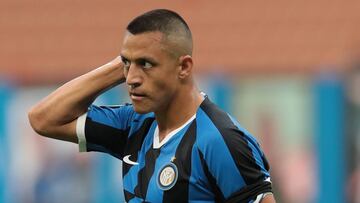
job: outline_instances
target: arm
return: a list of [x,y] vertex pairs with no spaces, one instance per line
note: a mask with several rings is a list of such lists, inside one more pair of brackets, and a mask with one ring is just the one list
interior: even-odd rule
[[260,203],[276,203],[275,199],[274,198],[273,194],[268,194],[270,195],[266,195],[264,198],[264,199],[261,200]]
[[123,72],[123,65],[119,56],[110,62],[92,71],[74,79],[60,87],[37,104],[31,108],[28,114],[29,120],[31,125],[36,132],[41,135],[52,138],[77,143],[76,128],[76,119],[81,115],[86,112],[88,107],[95,99],[101,93],[108,89],[124,82],[125,78]]
[[[252,202],[257,203],[261,202],[266,203],[270,202],[269,193],[272,193],[272,185],[269,171],[270,167],[258,143],[252,135],[235,123],[233,119],[226,113],[208,108],[203,108],[215,125],[207,125],[204,131],[207,132],[204,140],[197,142],[199,155],[204,173],[209,181],[210,188],[214,191],[215,198],[221,201],[230,203],[247,202]],[[202,138],[196,138],[200,140]]]

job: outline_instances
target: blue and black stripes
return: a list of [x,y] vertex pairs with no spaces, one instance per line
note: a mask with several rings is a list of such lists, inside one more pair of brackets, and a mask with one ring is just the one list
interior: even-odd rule
[[[144,119],[142,124],[138,129],[136,132],[132,133],[132,135],[128,137],[125,148],[124,150],[127,155],[131,155],[132,159],[135,163],[138,159],[138,154],[141,149],[142,146],[146,136],[155,119],[156,118],[151,117],[147,117],[149,118]],[[123,164],[123,176],[125,176],[130,168],[132,166],[127,164]]]
[[[154,114],[152,113],[142,115],[135,113],[131,105],[119,107],[91,107],[88,114],[85,131],[88,150],[100,151],[108,153],[118,158],[130,155],[132,163],[123,163],[124,194],[127,202],[251,202],[258,194],[271,191],[271,183],[264,180],[269,176],[269,165],[256,139],[247,132],[230,116],[216,106],[206,97],[196,112],[196,118],[179,131],[158,149],[153,147],[154,132],[157,125]],[[159,175],[164,167],[169,164],[176,165],[176,182],[165,189],[159,186]]]
[[[210,128],[213,124],[216,128],[217,132],[212,133],[221,136],[226,146],[221,150],[230,152],[231,157],[223,157],[226,161],[217,160],[218,163],[213,163],[216,159],[216,155],[212,157],[207,161],[205,161],[210,169],[210,173],[215,177],[217,184],[224,195],[226,199],[232,197],[238,192],[243,191],[239,193],[245,198],[249,200],[257,194],[268,191],[269,187],[263,187],[264,185],[269,186],[268,182],[264,181],[269,175],[268,171],[269,167],[265,157],[254,137],[246,133],[236,126],[228,114],[222,111],[208,100],[206,100],[202,103],[201,108],[205,113],[207,117],[212,121],[208,123]],[[238,186],[238,190],[230,189],[232,186],[225,187],[231,180],[227,183],[221,183],[228,175],[232,176],[234,181]],[[229,162],[235,163],[237,170],[226,168],[222,169],[228,173],[224,175],[221,171],[217,171],[218,167],[215,164],[227,164],[226,166],[230,167]],[[237,182],[236,179],[239,173],[241,177]],[[207,153],[206,149],[199,149],[205,151],[205,157]],[[214,140],[218,140],[219,146],[221,143],[218,139],[213,138]],[[217,175],[222,175],[224,177],[217,177]],[[213,145],[214,141],[208,144]],[[223,156],[226,156],[226,152]]]
[[173,162],[177,167],[179,172],[179,176],[177,181],[174,187],[167,191],[163,192],[163,203],[182,202],[188,202],[189,198],[189,192],[189,181],[191,174],[191,169],[192,165],[191,159],[193,147],[196,139],[196,132],[197,124],[195,119],[190,125],[177,147],[175,154],[175,159]]
[[99,106],[91,105],[89,108],[87,116],[89,119],[90,117],[92,121],[108,126],[118,129],[123,130],[129,128],[130,128],[131,121],[135,113],[133,109],[132,105],[128,104],[124,105],[114,106]]
[[[97,151],[107,153],[112,155],[117,158],[121,159],[123,155],[123,151],[125,147],[127,139],[126,139],[130,128],[120,129],[94,121],[89,116],[86,120],[86,126],[85,131],[87,147],[87,151]],[[99,139],[99,135],[102,137]]]

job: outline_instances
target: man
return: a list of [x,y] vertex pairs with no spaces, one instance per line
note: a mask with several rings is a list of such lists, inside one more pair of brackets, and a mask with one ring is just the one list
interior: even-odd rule
[[[29,113],[30,122],[35,131],[42,135],[79,144],[80,151],[98,151],[108,153],[123,160],[123,182],[126,202],[259,202],[265,203],[275,202],[271,192],[271,186],[268,163],[256,140],[243,129],[239,125],[235,119],[215,106],[206,95],[199,92],[193,80],[192,38],[190,30],[185,21],[175,12],[163,9],[158,9],[146,13],[136,18],[128,25],[122,47],[121,56],[106,64],[65,84],[33,107]],[[100,93],[125,81],[132,103],[118,107],[95,106],[91,104]]]

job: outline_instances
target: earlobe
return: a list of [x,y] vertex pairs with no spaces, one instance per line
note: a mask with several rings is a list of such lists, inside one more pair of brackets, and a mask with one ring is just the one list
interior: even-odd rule
[[186,56],[181,56],[179,60],[180,60],[179,67],[180,68],[179,73],[179,77],[180,79],[184,79],[191,75],[192,70],[193,66],[193,64],[192,57],[188,55],[184,55]]

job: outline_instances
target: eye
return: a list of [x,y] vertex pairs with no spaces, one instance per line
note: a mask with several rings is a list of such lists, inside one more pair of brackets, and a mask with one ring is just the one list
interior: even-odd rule
[[153,67],[154,65],[154,64],[144,59],[140,60],[139,60],[138,64],[143,68],[145,69],[149,69]]
[[123,64],[124,62],[124,67],[125,69],[129,69],[130,67],[130,63],[127,59],[123,58],[122,59]]
[[145,69],[149,69],[150,68],[154,66],[149,62],[146,62],[146,60],[143,65],[143,66]]

